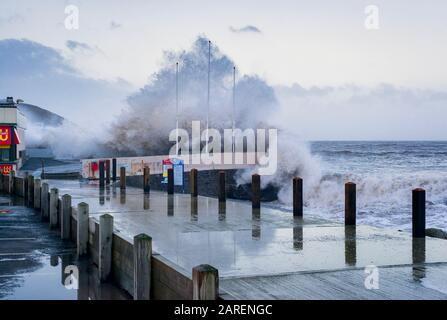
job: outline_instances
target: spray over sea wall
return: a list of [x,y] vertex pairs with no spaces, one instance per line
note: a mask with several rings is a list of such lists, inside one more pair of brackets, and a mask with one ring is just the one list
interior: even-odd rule
[[[179,61],[179,127],[191,132],[191,120],[201,120],[203,130],[206,122],[207,98],[208,56],[209,43],[207,38],[199,37],[193,44],[189,51],[175,52],[165,52],[163,65],[159,71],[152,75],[150,82],[138,92],[128,98],[128,108],[124,110],[113,126],[109,146],[117,150],[120,154],[137,155],[150,155],[167,154],[173,142],[169,142],[169,132],[176,127],[176,72],[175,63]],[[281,119],[277,119],[280,108],[274,89],[258,76],[238,75],[236,85],[236,110],[235,115],[236,127],[241,129],[278,128],[278,172],[273,176],[263,177],[263,186],[271,184],[281,189],[293,175],[301,175],[306,179],[306,183],[316,184],[319,179],[318,159],[313,157],[307,144],[299,139],[299,137],[286,127],[282,126]],[[220,130],[232,127],[233,69],[235,63],[213,44],[211,52],[210,103],[210,127]],[[242,184],[250,181],[250,170],[238,173],[237,181]]]

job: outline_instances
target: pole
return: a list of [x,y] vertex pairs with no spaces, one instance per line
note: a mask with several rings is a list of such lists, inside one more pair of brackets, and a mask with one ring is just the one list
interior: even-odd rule
[[232,118],[232,152],[235,153],[235,138],[234,134],[235,128],[235,96],[236,84],[235,86],[236,80],[236,68],[234,65],[233,70],[233,99]]
[[168,171],[168,180],[167,193],[170,195],[174,194],[174,181],[173,168],[169,168]]
[[113,182],[116,182],[117,178],[117,160],[118,159],[114,158],[112,160],[112,178]]
[[198,173],[197,169],[191,169],[190,172],[190,187],[191,197],[196,198],[198,195],[198,185],[197,183],[198,181],[197,176],[198,178]]
[[252,177],[252,208],[255,209],[260,209],[261,188],[260,187],[260,175],[258,174],[253,174]]
[[413,238],[425,238],[426,214],[426,193],[424,189],[418,188],[412,191],[412,232]]
[[208,153],[209,132],[209,123],[210,103],[210,77],[211,57],[211,41],[209,41],[208,63],[208,77],[207,96],[207,107],[206,126],[206,153]]
[[225,171],[220,171],[218,175],[218,198],[219,202],[226,202],[226,175]]
[[98,268],[100,281],[106,281],[109,277],[111,272],[112,262],[112,250],[113,228],[113,216],[108,214],[100,215],[99,232],[99,266]]
[[61,216],[61,239],[68,240],[70,239],[71,233],[71,223],[72,203],[72,199],[70,195],[66,194],[65,193],[62,197],[62,208],[60,218]]
[[179,128],[178,127],[179,123],[178,119],[179,105],[179,98],[178,83],[179,65],[178,61],[176,64],[176,155],[178,156],[179,151],[178,144],[178,133]]
[[193,286],[193,300],[217,300],[219,292],[219,279],[218,270],[213,267],[209,265],[200,265],[193,268],[192,272]]
[[353,182],[349,182],[345,184],[345,225],[348,226],[355,226],[356,224],[356,184],[352,183]]
[[125,190],[126,188],[126,169],[125,167],[121,167],[120,170],[120,188],[121,190]]
[[77,207],[77,253],[78,257],[85,256],[87,255],[88,238],[89,218],[89,208],[88,204],[84,203],[80,203]]
[[146,166],[145,165],[143,172],[143,187],[144,193],[148,194],[150,191],[150,168]]
[[302,178],[296,176],[293,180],[293,213],[294,217],[303,217],[303,182]]
[[110,185],[110,168],[111,170],[110,165],[111,161],[108,159],[107,161],[106,159],[105,166],[106,184],[106,185]]
[[58,223],[58,204],[59,192],[57,188],[52,188],[50,191],[50,205],[49,210],[50,224],[50,228],[54,229],[57,227]]
[[133,251],[134,259],[134,292],[133,296],[134,300],[150,300],[151,284],[151,279],[152,269],[151,265],[152,249],[152,238],[145,234],[140,234],[134,237]]
[[105,185],[105,161],[101,160],[99,163],[99,185],[102,189]]

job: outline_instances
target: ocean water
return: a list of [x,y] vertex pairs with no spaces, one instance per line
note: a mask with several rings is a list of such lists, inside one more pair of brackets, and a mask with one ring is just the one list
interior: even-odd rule
[[[348,142],[333,142],[325,141],[309,143],[313,161],[318,162],[319,172],[307,173],[307,176],[319,176],[315,180],[308,183],[304,182],[305,209],[307,213],[325,217],[332,220],[343,221],[344,215],[344,182],[351,181],[357,183],[357,195],[358,223],[396,228],[406,230],[411,230],[411,190],[417,187],[426,189],[427,209],[427,228],[435,227],[447,230],[447,142]],[[290,203],[282,206],[290,207]],[[285,193],[290,196],[290,192]]]

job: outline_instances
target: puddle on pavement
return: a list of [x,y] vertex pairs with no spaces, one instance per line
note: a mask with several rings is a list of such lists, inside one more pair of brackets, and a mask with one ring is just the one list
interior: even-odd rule
[[0,299],[9,300],[103,300],[130,299],[131,297],[124,291],[119,289],[112,284],[108,283],[100,284],[97,275],[97,267],[91,264],[88,260],[84,261],[77,261],[74,254],[51,255],[39,253],[34,254],[18,255],[6,255],[0,256]]

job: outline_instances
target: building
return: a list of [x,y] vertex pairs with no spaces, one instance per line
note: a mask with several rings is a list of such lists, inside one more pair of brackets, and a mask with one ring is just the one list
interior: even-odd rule
[[26,119],[17,107],[17,104],[12,97],[8,97],[5,99],[0,99],[0,173],[7,174],[12,170],[17,170],[21,168],[25,155],[25,141]]

